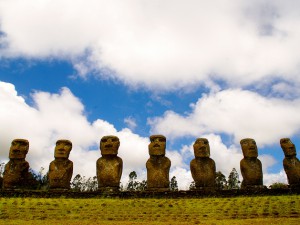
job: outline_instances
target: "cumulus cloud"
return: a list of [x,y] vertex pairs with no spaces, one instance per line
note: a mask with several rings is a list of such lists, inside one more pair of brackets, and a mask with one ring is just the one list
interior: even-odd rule
[[272,184],[277,183],[281,183],[288,184],[287,178],[286,174],[284,170],[282,170],[278,173],[270,173],[264,174],[264,185],[269,186]]
[[1,48],[0,53],[3,57],[24,57],[34,59],[56,58],[71,61],[81,77],[92,73],[103,78],[110,78],[119,80],[131,86],[141,85],[154,89],[170,89],[189,86],[201,83],[209,83],[213,80],[221,80],[233,86],[255,84],[277,78],[291,81],[299,86],[300,56],[299,42],[300,34],[298,27],[300,26],[299,3],[292,0],[284,1],[280,0],[252,1],[241,0],[227,1],[218,0],[205,2],[192,0],[187,1],[177,0],[158,1],[122,0],[103,1],[101,0],[79,1],[64,0],[42,1],[0,0],[0,44]]
[[[254,138],[257,142],[259,146],[262,146],[276,142],[283,137],[294,135],[299,132],[300,122],[299,116],[300,104],[300,99],[291,100],[287,100],[279,98],[267,98],[253,92],[239,89],[229,89],[214,93],[204,95],[194,104],[191,105],[191,112],[186,115],[180,115],[173,111],[166,111],[163,116],[149,119],[148,122],[152,128],[152,132],[157,133],[162,132],[170,138],[176,138],[186,136],[196,137],[200,134],[213,133],[222,133],[233,137],[236,144],[242,139],[247,137]],[[173,125],[176,120],[176,126]]]
[[[123,159],[123,174],[121,181],[125,186],[128,181],[128,176],[131,171],[137,171],[139,181],[146,179],[146,169],[145,164],[149,157],[148,152],[149,137],[142,137],[134,133],[130,129],[126,128],[119,131],[111,124],[104,120],[98,119],[91,123],[87,120],[84,109],[84,105],[80,101],[68,88],[62,88],[59,93],[51,93],[36,91],[31,95],[33,106],[27,104],[23,97],[19,96],[13,84],[0,82],[0,121],[1,125],[5,131],[1,133],[0,140],[0,162],[8,162],[8,154],[11,141],[16,138],[21,138],[28,139],[30,144],[30,148],[27,158],[31,168],[38,172],[42,166],[47,172],[49,164],[54,158],[54,152],[55,144],[58,139],[68,139],[72,141],[73,147],[70,157],[74,164],[74,171],[73,176],[80,174],[87,177],[91,177],[96,175],[96,160],[100,157],[99,142],[102,136],[107,135],[117,135],[120,140],[119,156]],[[183,154],[174,150],[167,150],[167,155],[172,162],[171,172],[170,176],[176,176],[179,184],[179,188],[186,189],[191,181],[191,176],[188,165],[185,164]]]
[[137,127],[136,120],[132,117],[128,117],[124,119],[124,123],[132,130],[133,130]]
[[124,166],[123,181],[133,169],[143,174],[144,165],[148,156],[147,146],[149,141],[148,138],[141,137],[133,133],[128,129],[117,131],[112,124],[97,118],[92,124],[87,119],[84,111],[84,107],[78,98],[76,98],[68,88],[62,88],[59,94],[52,94],[44,92],[36,92],[32,94],[33,106],[28,105],[23,98],[18,95],[14,85],[0,81],[0,123],[5,132],[1,132],[0,141],[0,157],[1,161],[8,161],[8,154],[11,141],[16,138],[21,138],[28,139],[30,143],[30,148],[27,159],[31,167],[37,172],[42,166],[47,170],[50,162],[54,159],[54,150],[55,144],[58,139],[68,139],[72,141],[73,147],[70,158],[74,163],[74,175],[79,174],[89,177],[96,175],[96,160],[100,157],[99,144],[101,137],[105,135],[116,135],[120,138],[121,144],[119,151],[119,155],[123,158]]

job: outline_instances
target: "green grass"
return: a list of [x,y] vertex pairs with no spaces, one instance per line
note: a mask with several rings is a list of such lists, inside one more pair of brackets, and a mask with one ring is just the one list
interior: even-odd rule
[[0,224],[41,224],[45,225],[50,224],[68,224],[72,225],[87,224],[231,224],[300,224],[300,196],[296,195],[288,195],[286,196],[243,197],[219,198],[179,199],[145,199],[141,198],[133,199],[77,199],[55,198],[0,198]]

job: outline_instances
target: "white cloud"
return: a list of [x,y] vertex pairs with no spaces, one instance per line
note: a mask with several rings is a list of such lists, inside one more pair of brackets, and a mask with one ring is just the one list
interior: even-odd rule
[[286,82],[278,82],[271,86],[272,91],[272,95],[276,96],[277,95],[284,97],[282,98],[291,99],[296,98],[300,96],[300,91],[298,86],[297,85],[297,84]]
[[284,1],[280,0],[252,1],[243,0],[225,1],[220,0],[210,1],[196,1],[168,0],[164,1],[116,0],[107,1],[95,0],[86,1],[80,0],[75,1],[67,0],[38,1],[32,0],[23,1],[18,0],[0,0],[0,28],[3,34],[0,40],[1,49],[0,54],[5,57],[52,58],[65,59],[71,61],[81,77],[92,71],[99,76],[117,79],[131,86],[141,85],[156,89],[172,89],[180,87],[192,86],[196,83],[211,83],[210,79],[220,79],[232,85],[241,85],[256,84],[263,82],[268,85],[266,81],[275,77],[294,82],[299,86],[300,56],[300,33],[298,27],[300,26],[299,3],[292,0]]
[[185,168],[180,167],[176,167],[172,169],[170,173],[170,181],[174,175],[175,176],[177,181],[179,190],[188,190],[190,185],[193,180],[191,175],[190,170],[185,169]]
[[133,130],[137,127],[136,120],[132,117],[128,117],[124,119],[124,123],[132,130]]
[[27,156],[27,160],[32,168],[37,171],[43,166],[47,171],[49,164],[54,158],[54,150],[55,144],[58,139],[70,139],[74,145],[69,158],[74,162],[74,175],[79,174],[89,177],[96,175],[96,160],[101,156],[99,148],[99,143],[102,136],[107,135],[116,135],[120,138],[121,144],[119,151],[119,156],[123,158],[124,166],[123,177],[127,177],[132,170],[143,171],[148,155],[147,147],[149,140],[133,133],[128,129],[117,131],[112,124],[100,119],[96,120],[91,124],[86,117],[83,104],[66,88],[61,89],[60,93],[56,94],[52,94],[44,92],[35,92],[32,96],[34,106],[29,106],[22,97],[18,96],[16,91],[13,85],[8,83],[0,82],[0,121],[2,129],[0,137],[0,161],[8,161],[8,154],[11,141],[16,138],[24,138],[29,140],[30,145],[30,149]]
[[281,183],[288,184],[286,173],[285,174],[284,170],[282,170],[278,173],[274,173],[264,174],[264,185],[268,187],[269,186],[272,184],[277,183]]
[[[298,116],[300,109],[300,100],[286,100],[278,98],[267,98],[253,92],[237,89],[231,89],[205,95],[192,105],[192,111],[188,114],[183,116],[172,111],[168,111],[161,117],[156,117],[148,120],[148,123],[151,125],[153,134],[162,132],[169,138],[176,138],[186,136],[196,137],[200,134],[211,133],[224,133],[234,137],[234,143],[238,143],[241,139],[249,137],[255,139],[260,147],[268,144],[277,143],[280,138],[294,135],[299,132],[300,122],[300,117]],[[173,125],[176,120],[176,126]]]
[[272,156],[271,155],[261,154],[259,157],[260,160],[262,164],[262,169],[265,174],[269,173],[268,172],[268,168],[272,167],[275,163],[277,163],[276,159]]

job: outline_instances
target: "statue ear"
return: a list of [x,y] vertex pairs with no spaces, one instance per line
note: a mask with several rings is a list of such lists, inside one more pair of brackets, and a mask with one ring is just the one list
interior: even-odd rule
[[27,143],[26,146],[26,155],[28,153],[29,149],[29,143]]

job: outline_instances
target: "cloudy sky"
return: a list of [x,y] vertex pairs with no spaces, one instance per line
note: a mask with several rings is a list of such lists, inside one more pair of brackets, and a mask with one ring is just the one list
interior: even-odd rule
[[10,143],[15,138],[29,139],[30,147],[27,159],[32,169],[37,171],[42,167],[47,168],[52,160],[56,139],[70,139],[74,146],[70,158],[74,163],[74,175],[79,174],[89,177],[96,175],[96,160],[100,157],[99,140],[103,135],[117,135],[122,143],[118,152],[124,163],[122,181],[125,186],[131,171],[137,171],[139,179],[146,179],[145,163],[149,157],[148,153],[149,135],[162,134],[167,137],[167,155],[172,161],[170,177],[176,176],[181,189],[187,189],[192,179],[188,165],[194,156],[192,146],[197,137],[208,137],[211,149],[211,156],[216,162],[217,170],[228,176],[233,167],[239,171],[239,162],[243,158],[239,142],[243,138],[254,138],[257,142],[259,157],[263,164],[264,184],[269,185],[275,182],[287,182],[282,166],[283,154],[279,144],[280,138],[289,137],[300,149],[300,10],[300,1],[286,0],[233,0],[229,1],[219,0],[208,1],[188,0],[109,0],[0,0],[0,162],[7,162]]

